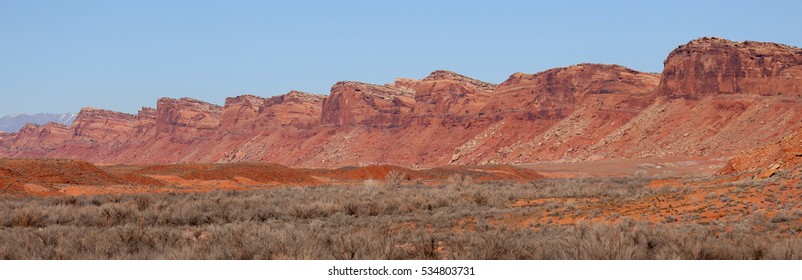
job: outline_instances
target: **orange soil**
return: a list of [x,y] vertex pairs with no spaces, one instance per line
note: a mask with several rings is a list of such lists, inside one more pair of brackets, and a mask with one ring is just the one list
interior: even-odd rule
[[544,177],[530,169],[508,166],[473,166],[447,167],[423,170],[415,170],[385,165],[380,166],[350,167],[335,169],[297,169],[275,164],[247,163],[223,164],[181,164],[140,166],[118,165],[94,165],[87,162],[72,160],[34,159],[6,159],[0,161],[0,195],[35,196],[146,193],[177,192],[205,192],[215,190],[237,190],[267,188],[282,186],[300,186],[361,183],[366,180],[384,180],[392,170],[404,174],[404,180],[445,180],[457,174],[470,177],[476,180],[532,180]]
[[505,165],[481,166],[454,166],[417,170],[387,165],[379,165],[377,166],[355,167],[346,167],[328,170],[324,169],[317,169],[312,171],[317,176],[329,178],[337,180],[364,180],[368,179],[379,180],[384,180],[390,172],[395,171],[404,174],[405,180],[446,180],[455,175],[469,176],[473,179],[480,180],[530,180],[543,178],[543,176],[531,169],[516,167]]
[[535,170],[539,173],[549,178],[571,178],[594,177],[614,177],[640,175],[658,177],[675,177],[695,175],[707,176],[714,175],[728,163],[729,157],[691,157],[689,158],[661,158],[613,159],[579,162],[544,162],[526,165],[524,166]]
[[[35,160],[7,159],[0,161],[0,196],[42,196],[187,192],[206,192],[216,190],[241,190],[271,188],[279,186],[294,186],[360,184],[366,180],[382,180],[392,171],[403,173],[406,180],[439,182],[455,175],[470,176],[475,180],[492,180],[525,181],[540,179],[544,177],[531,169],[509,166],[452,166],[432,169],[416,170],[384,165],[333,169],[296,169],[270,164],[186,164],[143,166],[112,165],[100,166],[74,160]],[[781,214],[791,217],[792,222],[776,224],[785,235],[802,236],[802,230],[794,230],[793,226],[802,223],[802,216],[793,214],[794,209],[786,207],[802,197],[799,179],[802,175],[802,167],[783,174],[757,181],[737,175],[655,179],[646,186],[654,190],[651,194],[643,197],[562,197],[522,199],[510,202],[509,207],[532,209],[498,216],[488,221],[489,223],[537,229],[546,224],[572,224],[583,221],[602,222],[615,222],[625,218],[656,223],[689,222],[712,225],[719,221],[753,219],[769,220]],[[623,162],[602,163],[583,163],[586,167],[596,165],[601,170],[613,170]],[[476,220],[459,221],[455,228],[471,230]],[[561,166],[571,176],[583,172],[569,169]],[[643,166],[644,162],[636,161],[626,166]],[[701,164],[689,164],[687,168],[697,170]],[[720,161],[710,163],[717,165]]]
[[[640,198],[621,197],[583,198],[562,197],[519,200],[510,204],[511,207],[535,207],[531,212],[523,214],[508,214],[496,219],[495,223],[524,228],[528,227],[536,230],[547,224],[574,224],[580,221],[613,223],[625,218],[640,221],[655,223],[689,222],[706,225],[715,225],[717,221],[754,219],[779,228],[780,235],[802,237],[802,216],[793,214],[799,208],[787,207],[802,198],[802,189],[800,185],[799,174],[795,175],[762,181],[744,180],[737,176],[719,177],[710,177],[696,181],[687,181],[677,178],[652,181],[648,187],[658,190],[655,194]],[[790,222],[772,223],[771,219],[782,213],[790,215]],[[722,232],[732,230],[723,227]]]

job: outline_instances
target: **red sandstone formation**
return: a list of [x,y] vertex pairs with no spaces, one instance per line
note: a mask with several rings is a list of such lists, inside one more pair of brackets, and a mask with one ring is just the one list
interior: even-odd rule
[[389,164],[407,167],[484,164],[517,164],[544,161],[577,161],[612,158],[660,158],[697,156],[726,157],[782,139],[802,126],[802,49],[771,43],[746,42],[738,43],[716,38],[702,38],[681,46],[669,54],[662,74],[645,73],[614,65],[584,64],[547,70],[534,74],[515,73],[499,85],[480,81],[453,72],[437,70],[421,80],[402,78],[384,86],[353,82],[336,82],[328,96],[296,92],[269,98],[247,95],[228,98],[223,107],[192,99],[160,99],[155,109],[143,108],[136,116],[89,108],[82,110],[74,124],[68,127],[55,124],[40,126],[29,125],[16,134],[0,133],[0,157],[54,157],[113,163],[272,162],[291,166],[318,167]]
[[[483,180],[526,181],[543,178],[540,174],[530,169],[504,165],[494,166],[455,166],[422,170],[414,170],[392,166],[347,167],[336,169],[312,169],[292,168],[276,164],[244,163],[218,164],[207,163],[136,166],[124,165],[108,165],[98,166],[83,161],[59,159],[0,159],[0,197],[11,196],[40,196],[169,192],[205,192],[214,190],[251,189],[269,188],[277,186],[310,186],[335,183],[340,184],[355,184],[362,185],[365,180],[377,180],[384,181],[392,171],[399,172],[404,181],[435,180],[449,180],[456,182],[463,180]],[[374,184],[386,184],[381,181]]]
[[418,117],[424,118],[453,117],[469,117],[476,116],[489,99],[492,92],[496,89],[497,85],[475,80],[450,71],[439,70],[433,72],[419,83],[413,87],[415,101],[414,114]]
[[744,42],[734,42],[723,39],[706,37],[692,41],[673,50],[666,60],[660,87],[658,90],[662,95],[675,97],[698,98],[719,94],[735,94],[740,93],[760,95],[788,95],[800,98],[802,81],[802,49],[779,44],[748,41]]
[[338,82],[332,88],[330,94],[323,103],[321,121],[323,125],[334,126],[351,126],[358,125],[372,127],[397,127],[407,118],[415,103],[413,92],[388,86],[381,86],[355,82]]

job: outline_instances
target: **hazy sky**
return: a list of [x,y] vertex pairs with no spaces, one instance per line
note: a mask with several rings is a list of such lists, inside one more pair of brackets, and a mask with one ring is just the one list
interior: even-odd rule
[[45,112],[76,112],[85,105],[133,113],[143,106],[154,107],[158,97],[191,97],[222,105],[226,97],[249,93],[262,96],[275,96],[293,89],[328,95],[331,84],[341,80],[354,80],[379,84],[390,82],[397,77],[422,78],[435,69],[447,69],[490,82],[499,83],[515,72],[535,73],[546,69],[586,62],[619,64],[641,71],[660,72],[666,55],[676,46],[702,36],[714,36],[737,40],[771,41],[802,47],[802,1],[405,1],[283,1],[288,3],[260,1],[0,1],[0,115]]

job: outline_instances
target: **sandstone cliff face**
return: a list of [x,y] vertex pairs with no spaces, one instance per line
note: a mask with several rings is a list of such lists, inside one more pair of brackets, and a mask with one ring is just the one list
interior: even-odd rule
[[321,115],[323,103],[325,96],[296,91],[292,91],[284,95],[269,98],[262,108],[263,114],[269,118],[270,122],[280,127],[284,127],[291,126],[297,128],[309,129],[318,126],[321,120]]
[[802,94],[802,49],[774,43],[751,42],[735,42],[718,38],[701,38],[680,46],[669,54],[666,61],[659,91],[661,95],[675,97],[698,98],[718,94],[746,93],[760,95],[790,95],[798,97]]
[[492,92],[496,89],[497,85],[476,80],[450,71],[439,70],[433,72],[411,88],[415,93],[415,106],[413,112],[414,116],[431,117],[450,117],[477,116],[481,107],[485,105]]
[[250,162],[257,161],[307,167],[386,164],[414,167],[426,167],[450,164],[530,163],[540,161],[576,161],[617,158],[712,156],[726,157],[782,139],[802,127],[801,64],[800,49],[777,44],[749,42],[737,43],[719,39],[703,38],[681,46],[670,54],[663,74],[644,73],[616,65],[584,64],[547,70],[534,74],[515,73],[499,85],[480,81],[449,71],[437,70],[420,80],[400,78],[384,86],[353,82],[338,82],[327,96],[293,91],[284,95],[267,98],[249,95],[228,98],[223,107],[188,98],[158,100],[156,109],[143,108],[136,116],[89,108],[84,109],[71,127],[54,124],[26,127],[14,134],[0,134],[0,157],[60,157],[114,163]]
[[625,124],[655,99],[652,93],[659,80],[658,75],[639,72],[616,65],[582,64],[569,67],[553,69],[534,74],[516,73],[499,85],[488,102],[481,110],[481,115],[490,117],[495,122],[483,132],[459,147],[452,156],[451,163],[523,163],[540,161],[589,159],[596,154],[590,148],[607,135]]
[[2,141],[5,142],[3,146],[8,149],[10,157],[20,156],[29,154],[42,157],[46,155],[48,151],[51,151],[60,146],[68,139],[72,137],[72,130],[66,126],[53,123],[43,125],[27,124],[17,133],[7,135]]
[[106,110],[86,107],[79,112],[71,128],[73,131],[73,136],[75,140],[94,141],[108,145],[123,143],[129,140],[132,135],[135,120],[137,116]]
[[141,140],[152,139],[156,134],[156,120],[158,115],[156,109],[147,107],[143,107],[138,113],[134,121],[134,127],[133,132],[135,136],[134,139]]
[[261,109],[268,99],[251,95],[243,95],[241,96],[226,98],[221,116],[220,125],[227,133],[238,135],[243,134],[247,134],[257,128],[259,123],[263,123],[259,119]]
[[286,94],[269,98],[264,98],[251,95],[240,96],[226,99],[221,119],[220,128],[224,133],[238,135],[251,135],[261,129],[276,129],[291,126],[297,128],[311,128],[319,125],[321,117],[321,108],[325,96],[296,91],[292,91]]
[[332,87],[330,96],[323,102],[321,121],[323,125],[344,126],[364,125],[374,127],[399,127],[414,105],[414,96],[411,92],[388,86],[381,86],[355,82],[338,82]]
[[[494,99],[482,110],[488,113],[502,113],[522,111],[527,111],[542,114],[534,117],[563,119],[566,112],[583,105],[583,101],[592,95],[611,95],[607,97],[619,97],[614,94],[625,94],[627,99],[633,99],[649,94],[658,85],[659,75],[638,72],[627,68],[615,65],[584,64],[574,66],[552,69],[536,74],[515,73],[499,86],[494,95]],[[633,104],[632,106],[641,108],[651,102],[652,97],[647,96],[645,100],[639,104]]]
[[219,125],[222,112],[222,107],[201,101],[189,98],[174,99],[170,98],[160,98],[157,103],[155,128],[158,137],[169,137],[173,142],[182,143],[188,143],[209,137],[214,134]]

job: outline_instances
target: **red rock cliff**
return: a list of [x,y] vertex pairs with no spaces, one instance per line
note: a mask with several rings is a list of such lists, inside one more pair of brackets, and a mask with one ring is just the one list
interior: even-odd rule
[[453,72],[442,70],[438,70],[433,72],[412,88],[415,93],[415,107],[413,113],[417,116],[435,117],[458,116],[476,116],[479,112],[480,108],[484,106],[490,97],[490,94],[496,89],[497,85],[476,80]]
[[481,81],[448,71],[438,70],[420,80],[401,78],[384,86],[355,82],[337,82],[327,97],[297,91],[269,98],[249,95],[228,98],[223,107],[188,98],[158,100],[156,109],[143,108],[136,116],[86,107],[71,127],[53,124],[25,127],[19,133],[0,133],[0,157],[62,157],[101,162],[124,163],[222,162],[263,161],[293,166],[322,167],[387,163],[412,167],[451,164],[526,163],[549,160],[572,161],[615,158],[706,156],[728,156],[782,139],[802,127],[802,100],[800,89],[802,53],[800,49],[779,44],[750,42],[736,43],[721,39],[702,38],[681,46],[668,55],[663,75],[640,72],[617,65],[584,64],[547,70],[534,74],[515,73],[499,85]]
[[195,99],[187,98],[176,99],[168,98],[160,98],[157,103],[155,128],[157,137],[163,137],[170,138],[172,142],[187,143],[200,140],[211,137],[219,126],[222,112],[222,107]]
[[345,126],[362,125],[374,127],[397,127],[406,119],[414,105],[414,93],[393,87],[374,85],[357,82],[338,82],[332,87],[330,95],[323,102],[321,123],[324,125]]
[[704,37],[680,46],[670,53],[664,64],[664,69],[659,90],[660,95],[675,97],[700,98],[708,95],[743,93],[762,95],[790,95],[799,97],[802,93],[802,49],[779,44],[748,41],[744,42],[733,42],[725,39]]

